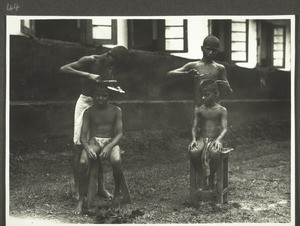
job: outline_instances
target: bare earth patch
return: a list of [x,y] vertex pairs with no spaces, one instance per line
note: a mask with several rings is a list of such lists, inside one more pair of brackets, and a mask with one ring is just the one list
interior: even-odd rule
[[[135,131],[127,132],[122,144],[125,154],[123,158],[123,166],[132,198],[132,204],[124,205],[119,213],[112,213],[109,209],[110,201],[97,198],[92,209],[79,216],[73,215],[72,211],[75,205],[75,201],[72,197],[73,189],[73,182],[71,168],[72,145],[67,145],[67,138],[60,142],[42,145],[37,145],[33,143],[19,143],[12,145],[10,160],[10,216],[17,220],[24,219],[47,220],[60,223],[198,223],[249,222],[261,223],[265,222],[280,223],[290,222],[291,213],[290,192],[290,158],[291,150],[289,137],[285,123],[278,123],[275,125],[263,123],[250,127],[241,134],[242,128],[232,128],[227,138],[227,145],[235,149],[229,160],[229,203],[222,206],[210,202],[202,203],[198,209],[189,206],[189,161],[185,151],[190,139],[189,130],[184,128],[155,131]],[[113,186],[111,168],[107,162],[105,169],[106,186],[112,192]]]

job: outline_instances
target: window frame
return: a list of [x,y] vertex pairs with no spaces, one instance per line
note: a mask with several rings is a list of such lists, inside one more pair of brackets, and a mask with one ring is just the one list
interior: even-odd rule
[[[170,53],[184,53],[188,52],[188,37],[187,30],[187,19],[183,19],[183,25],[181,26],[177,25],[173,26],[166,25],[166,21],[164,19],[164,31],[163,44],[163,48],[165,52]],[[166,38],[166,28],[169,27],[183,27],[183,38]],[[166,50],[166,40],[175,40],[178,39],[182,39],[183,41],[183,50]]]
[[[111,39],[94,39],[93,36],[93,27],[92,20],[88,20],[87,23],[86,30],[87,28],[86,36],[87,36],[86,40],[87,44],[95,44],[95,45],[99,44],[103,45],[107,45],[111,44],[112,45],[116,45],[117,43],[117,20],[115,19],[111,19],[112,22],[110,28],[111,26]],[[101,26],[100,24],[99,26]]]
[[33,20],[28,20],[30,25],[28,26],[30,27],[25,26],[25,20],[21,20],[21,26],[20,24],[21,28],[21,33],[25,34],[31,37],[32,37],[36,36],[35,23],[35,21]]
[[[249,52],[249,20],[246,19],[244,23],[245,23],[246,27],[246,33],[245,31],[246,38],[245,42],[246,48],[245,52],[246,56],[246,59],[244,60],[233,60],[232,57],[232,53],[235,52],[242,52],[240,51],[233,51],[232,48],[232,42],[233,44],[232,37],[232,32],[233,34],[232,27],[232,22],[234,22],[234,20],[231,20],[230,27],[230,58],[231,62],[238,63],[244,63],[248,62],[249,58],[248,56]],[[242,33],[240,32],[233,32],[236,33]]]
[[[271,49],[272,53],[272,57],[271,61],[272,60],[271,64],[273,68],[278,68],[280,69],[285,68],[286,51],[286,27],[283,25],[273,25],[272,28],[272,45]],[[282,41],[283,47],[283,51],[282,49],[283,55],[282,61],[282,66],[274,66],[274,59],[277,59],[275,58],[274,57],[274,44],[275,44],[274,40],[275,36],[274,32],[276,28],[281,28],[283,29],[283,33],[282,38],[283,36],[283,43]],[[278,34],[277,36],[279,36]]]

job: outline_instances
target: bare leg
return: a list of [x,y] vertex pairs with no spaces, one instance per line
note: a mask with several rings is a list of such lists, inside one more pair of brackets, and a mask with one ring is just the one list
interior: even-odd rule
[[74,149],[73,164],[73,169],[74,179],[75,189],[73,197],[77,200],[79,200],[79,190],[78,177],[79,177],[78,173],[79,167],[79,163],[81,155],[82,147],[81,145],[75,145]]
[[74,210],[74,214],[75,214],[77,215],[82,213],[82,209],[85,202],[85,198],[83,197],[79,197],[79,199],[76,204],[76,206]]
[[192,164],[192,165],[199,176],[199,177],[203,177],[202,178],[198,183],[200,189],[205,189],[207,185],[207,178],[203,169],[202,158],[203,150],[205,146],[204,140],[201,137],[198,141],[197,139],[197,147],[192,148],[189,153],[190,153],[190,160]]
[[197,142],[197,147],[192,148],[189,153],[190,153],[190,159],[193,166],[198,173],[200,173],[201,170],[202,172],[202,167],[201,158],[203,149],[205,145],[203,139],[199,139]]
[[83,149],[82,151],[79,163],[78,172],[79,198],[74,211],[75,214],[79,214],[82,212],[82,208],[85,202],[86,197],[87,193],[88,183],[88,176],[89,160],[85,151]]
[[217,166],[219,159],[220,156],[217,150],[213,149],[210,149],[210,168],[209,185],[209,189],[213,190],[214,188],[215,190],[215,177],[217,169]]
[[111,154],[110,159],[112,167],[115,186],[115,188],[114,195],[112,203],[112,209],[114,210],[118,210],[120,209],[121,197],[121,187],[123,176],[123,171],[122,167],[121,160],[120,150],[118,146],[115,146],[111,152]]
[[214,188],[215,190],[215,178],[217,167],[217,159],[211,159],[210,164],[210,170],[211,172],[209,178],[209,189],[213,190]]
[[[104,174],[102,161],[100,160],[99,159],[100,163],[99,161],[98,179],[98,188],[97,195],[101,197],[112,199],[113,195],[106,190],[104,184],[104,178],[103,174]],[[90,147],[94,149],[95,153],[98,155],[100,154],[101,150],[102,149],[98,143],[95,139],[96,138],[92,138],[89,142]]]
[[113,198],[113,195],[106,190],[104,184],[104,178],[103,174],[104,174],[102,161],[100,160],[99,159],[99,163],[98,180],[98,188],[97,195],[100,197],[111,199]]
[[201,161],[201,157],[200,153],[198,156],[196,153],[193,153],[190,157],[191,162],[197,173],[199,173],[201,169],[201,164],[202,166]]

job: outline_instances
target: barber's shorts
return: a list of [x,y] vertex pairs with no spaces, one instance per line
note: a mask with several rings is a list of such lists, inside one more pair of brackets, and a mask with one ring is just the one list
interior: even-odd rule
[[84,111],[93,105],[93,101],[92,97],[86,96],[82,94],[81,94],[78,99],[75,107],[74,120],[74,132],[73,141],[75,145],[79,145],[81,144],[80,139],[81,130],[83,121],[83,117]]

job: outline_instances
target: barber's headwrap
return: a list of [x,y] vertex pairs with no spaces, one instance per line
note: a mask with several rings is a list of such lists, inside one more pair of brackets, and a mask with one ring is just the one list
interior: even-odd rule
[[120,65],[125,64],[128,62],[129,58],[129,52],[126,47],[122,46],[117,46],[113,48],[110,51],[111,56],[114,58],[116,65]]

